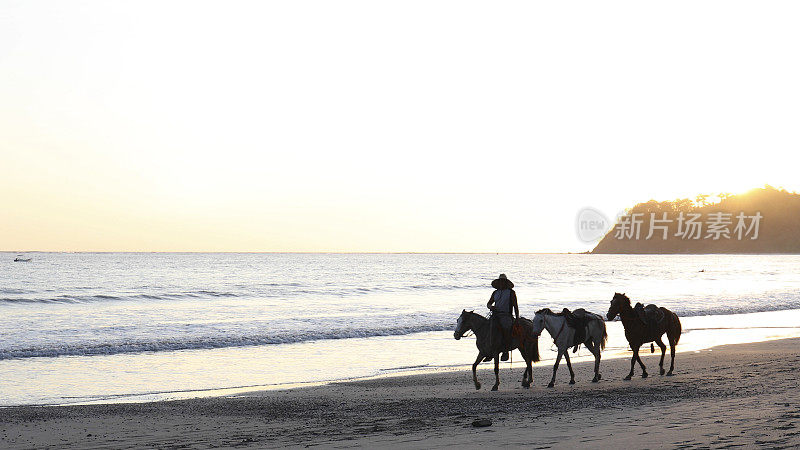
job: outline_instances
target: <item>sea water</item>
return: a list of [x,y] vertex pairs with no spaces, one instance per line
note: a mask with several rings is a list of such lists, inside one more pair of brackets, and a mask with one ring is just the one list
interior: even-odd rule
[[[800,256],[788,255],[358,254],[145,253],[29,253],[32,262],[13,262],[16,253],[0,253],[0,405],[46,404],[174,398],[293,386],[352,378],[430,370],[462,369],[476,357],[474,339],[453,340],[453,328],[462,309],[485,313],[491,282],[502,271],[515,283],[522,315],[530,317],[540,308],[582,307],[604,315],[614,292],[626,292],[633,300],[668,307],[682,318],[684,332],[678,350],[695,350],[718,345],[800,335]],[[606,357],[629,354],[619,321],[610,323]],[[546,365],[553,356],[546,332],[540,341]]]

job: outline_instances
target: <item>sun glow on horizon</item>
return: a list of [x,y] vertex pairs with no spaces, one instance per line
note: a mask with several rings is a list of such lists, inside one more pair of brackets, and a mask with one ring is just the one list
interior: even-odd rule
[[800,63],[792,55],[800,33],[793,20],[800,7],[787,1],[773,4],[687,3],[671,8],[626,2],[602,6],[583,1],[580,10],[564,5],[534,5],[516,1],[501,8],[469,2],[382,4],[360,1],[338,3],[186,2],[121,4],[96,1],[69,6],[58,3],[4,3],[0,9],[0,149],[4,169],[0,187],[5,213],[0,224],[0,250],[538,252],[587,250],[574,236],[574,216],[587,205],[611,215],[640,202],[749,190],[767,183],[800,191],[796,177],[800,91]]

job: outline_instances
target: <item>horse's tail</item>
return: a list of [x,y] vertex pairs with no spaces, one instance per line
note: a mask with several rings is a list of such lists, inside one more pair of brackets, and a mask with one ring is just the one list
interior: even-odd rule
[[671,313],[673,317],[674,325],[673,324],[674,332],[674,345],[677,345],[679,340],[682,333],[682,326],[678,316],[675,313],[671,312]]
[[601,319],[600,322],[602,326],[602,338],[600,344],[600,350],[604,350],[608,340],[608,335],[605,321]]
[[539,346],[538,348],[539,338],[532,338],[525,346],[530,346],[531,350],[529,355],[532,361],[532,362],[536,362],[540,361]]
[[655,349],[654,351],[654,344],[655,343],[651,342],[651,353],[654,353]]

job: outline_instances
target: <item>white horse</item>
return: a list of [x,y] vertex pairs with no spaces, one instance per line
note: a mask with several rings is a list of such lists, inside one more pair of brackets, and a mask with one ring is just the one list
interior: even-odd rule
[[571,377],[569,384],[575,384],[574,373],[571,364],[568,349],[583,343],[586,347],[595,357],[594,377],[592,382],[598,382],[601,378],[599,371],[601,352],[605,347],[608,337],[604,320],[601,316],[587,312],[588,322],[583,342],[575,343],[576,329],[567,324],[565,316],[561,313],[553,313],[550,309],[546,308],[536,312],[533,321],[533,335],[538,337],[543,329],[547,329],[558,349],[558,354],[553,369],[553,375],[548,387],[553,387],[560,360],[564,355]]

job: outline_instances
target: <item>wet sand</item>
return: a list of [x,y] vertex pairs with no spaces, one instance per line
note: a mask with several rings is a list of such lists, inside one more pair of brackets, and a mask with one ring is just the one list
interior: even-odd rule
[[[546,389],[552,366],[540,363],[534,367],[534,387],[525,390],[519,385],[522,367],[502,368],[500,391],[490,392],[494,374],[486,370],[478,372],[484,388],[475,391],[469,370],[356,381],[283,391],[256,392],[241,396],[147,403],[48,407],[19,407],[0,409],[0,448],[142,448],[248,448],[295,446],[437,447],[491,444],[529,445],[538,448],[612,447],[641,448],[712,446],[722,448],[738,446],[791,447],[800,445],[800,392],[798,388],[800,361],[800,338],[731,345],[696,352],[679,353],[676,358],[676,377],[658,376],[658,354],[644,357],[651,377],[642,380],[638,366],[633,381],[622,381],[630,366],[625,358],[602,362],[603,381],[591,384],[592,370],[590,363],[574,364],[577,384],[568,386],[569,374],[563,362],[554,388]],[[493,420],[491,427],[473,429],[472,422],[479,417]]]

